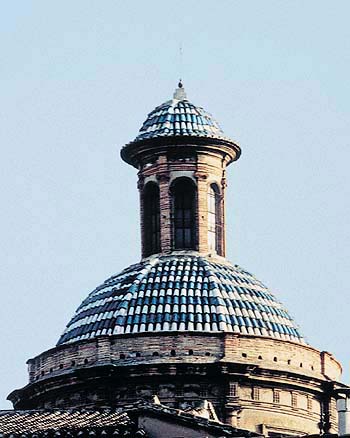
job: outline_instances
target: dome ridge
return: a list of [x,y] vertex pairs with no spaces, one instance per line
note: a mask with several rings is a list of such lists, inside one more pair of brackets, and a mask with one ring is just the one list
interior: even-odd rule
[[125,269],[118,275],[111,277],[89,294],[78,308],[58,342],[59,345],[106,335],[115,335],[129,333],[177,331],[222,332],[230,332],[255,336],[264,336],[288,340],[301,343],[305,342],[296,325],[284,307],[266,287],[252,275],[237,265],[233,265],[222,258],[213,258],[190,251],[180,251],[165,255],[151,256]]
[[189,101],[181,82],[175,91],[173,98],[157,106],[154,110],[149,113],[138,134],[134,141],[136,142],[153,138],[176,136],[203,137],[214,138],[224,140],[231,141],[224,133],[218,123],[211,114],[206,111],[201,107],[195,105]]

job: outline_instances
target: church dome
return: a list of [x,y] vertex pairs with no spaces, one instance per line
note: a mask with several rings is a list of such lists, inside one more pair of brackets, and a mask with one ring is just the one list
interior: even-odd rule
[[140,204],[141,261],[128,267],[93,290],[80,305],[55,346],[28,361],[29,384],[7,396],[16,409],[124,408],[141,399],[152,400],[155,395],[165,406],[179,409],[192,408],[210,401],[220,421],[268,436],[334,433],[335,401],[340,384],[341,366],[330,353],[318,351],[307,344],[295,323],[284,306],[270,290],[250,273],[226,260],[226,225],[225,220],[227,167],[240,158],[241,150],[237,144],[226,137],[215,120],[201,108],[189,103],[181,82],[171,100],[159,106],[149,114],[136,139],[122,147],[121,158],[136,169]]
[[172,99],[158,106],[148,114],[147,118],[140,129],[139,133],[134,142],[162,137],[186,136],[195,137],[206,137],[218,139],[229,140],[225,135],[217,122],[210,113],[206,112],[204,109],[189,102],[181,82],[175,92]]
[[110,278],[89,294],[76,311],[58,342],[58,345],[89,339],[104,335],[112,335],[130,333],[178,331],[227,332],[256,336],[263,336],[303,343],[303,338],[297,326],[285,308],[267,288],[250,273],[236,265],[232,265],[224,259],[208,257],[192,252],[179,251],[168,255],[155,255],[127,268],[117,275]]

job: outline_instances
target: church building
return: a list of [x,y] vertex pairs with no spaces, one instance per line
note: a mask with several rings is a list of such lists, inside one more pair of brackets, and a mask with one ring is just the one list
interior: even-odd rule
[[241,154],[240,146],[224,134],[216,120],[202,108],[189,102],[181,80],[173,97],[150,112],[135,139],[121,149],[121,158],[137,170],[142,239],[141,260],[106,280],[88,295],[75,312],[55,346],[28,361],[29,383],[8,396],[15,410],[0,412],[0,431],[4,437],[17,434],[26,437],[124,436],[137,437],[215,437],[294,436],[338,433],[337,399],[342,398],[341,429],[348,433],[346,404],[349,388],[340,382],[342,367],[332,354],[315,349],[306,342],[298,326],[278,297],[250,272],[226,259],[225,196],[229,167],[235,165]]

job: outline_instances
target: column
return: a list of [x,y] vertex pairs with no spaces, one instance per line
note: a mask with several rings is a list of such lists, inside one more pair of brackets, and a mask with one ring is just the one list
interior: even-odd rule
[[159,183],[160,197],[160,245],[162,253],[167,253],[171,252],[172,248],[172,238],[171,215],[171,204],[170,193],[169,180],[170,182],[169,172],[160,173],[156,176]]
[[198,251],[202,253],[208,253],[208,188],[207,179],[208,175],[204,173],[196,172],[195,176],[197,180],[197,200],[198,204],[197,213],[197,225],[198,247]]

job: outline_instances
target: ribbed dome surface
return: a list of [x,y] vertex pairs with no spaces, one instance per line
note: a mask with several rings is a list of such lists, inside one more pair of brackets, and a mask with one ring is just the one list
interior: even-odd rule
[[157,137],[180,136],[208,137],[229,140],[225,135],[214,118],[202,108],[194,105],[188,101],[183,88],[178,88],[174,94],[174,98],[162,104],[149,113],[139,132],[139,134],[134,141],[138,141]]
[[298,342],[304,342],[296,325],[284,307],[266,287],[252,275],[238,266],[230,264],[222,259],[216,260],[193,253],[174,253],[167,256],[153,256],[127,268],[118,275],[111,277],[93,291],[81,304],[59,340],[58,345],[96,337],[102,335],[111,335],[127,333],[174,331],[230,332],[260,336],[266,336]]

